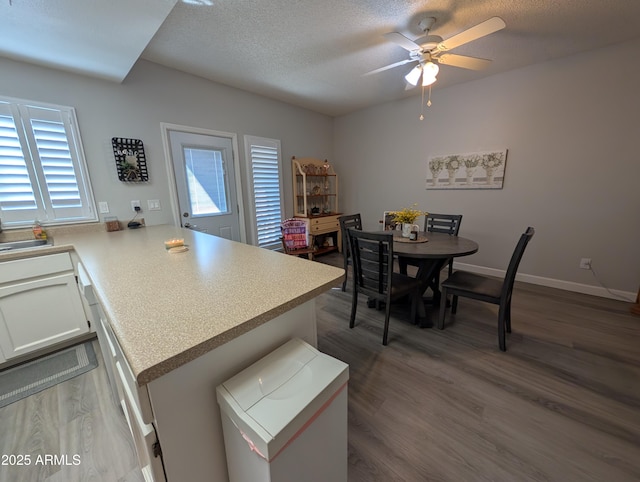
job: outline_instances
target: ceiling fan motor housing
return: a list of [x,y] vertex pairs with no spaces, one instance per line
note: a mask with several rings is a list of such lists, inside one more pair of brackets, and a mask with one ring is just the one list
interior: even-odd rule
[[429,35],[415,40],[416,44],[420,45],[423,51],[430,51],[436,48],[437,45],[443,41],[442,37],[435,35]]
[[426,34],[429,32],[436,20],[435,17],[426,17],[419,21],[418,26],[422,32]]
[[419,38],[413,41],[421,47],[422,51],[429,51],[435,48],[439,43],[443,41],[442,37],[434,35],[428,35],[436,20],[434,17],[424,17],[418,24],[418,26],[425,35],[423,37]]

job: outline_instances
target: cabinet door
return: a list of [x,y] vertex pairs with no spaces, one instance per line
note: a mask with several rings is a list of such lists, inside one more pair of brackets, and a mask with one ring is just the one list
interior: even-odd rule
[[88,326],[74,275],[69,273],[14,284],[0,288],[0,346],[6,359],[21,355],[72,338],[88,331]]
[[160,454],[155,452],[154,448],[158,441],[156,433],[153,425],[145,423],[139,409],[133,394],[127,382],[125,372],[119,360],[116,364],[116,368],[122,387],[124,399],[123,411],[133,437],[140,467],[146,482],[165,482],[162,458]]

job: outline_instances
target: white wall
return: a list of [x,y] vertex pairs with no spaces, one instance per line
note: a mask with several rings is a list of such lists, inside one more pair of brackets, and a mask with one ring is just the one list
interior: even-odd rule
[[[146,61],[139,61],[122,85],[0,58],[0,95],[15,97],[75,107],[96,201],[108,201],[112,214],[124,222],[133,217],[130,201],[136,199],[142,200],[143,216],[147,224],[172,223],[167,170],[161,136],[160,122],[170,123],[234,133],[238,136],[244,190],[247,186],[244,158],[243,136],[247,134],[264,137],[280,139],[285,173],[285,204],[287,217],[292,215],[291,182],[291,156],[332,158],[332,121],[330,117],[215,83]],[[111,137],[140,138],[144,143],[150,178],[149,183],[123,183],[118,180],[111,143]],[[147,199],[160,199],[163,208],[161,212],[145,210]]]
[[[486,268],[504,269],[519,234],[530,224],[537,232],[524,257],[520,272],[529,275],[528,280],[607,296],[589,271],[577,269],[580,257],[590,257],[600,280],[613,289],[635,295],[640,284],[640,258],[637,247],[640,236],[640,165],[637,154],[640,131],[640,64],[629,61],[640,55],[640,40],[440,90],[436,86],[424,121],[418,121],[420,96],[379,106],[335,119],[140,60],[121,85],[0,58],[0,94],[76,107],[96,200],[109,202],[113,214],[124,220],[131,216],[130,199],[161,199],[163,212],[143,212],[148,224],[171,223],[169,191],[159,123],[173,123],[237,133],[243,162],[243,135],[248,134],[282,139],[287,216],[291,214],[290,156],[309,156],[331,159],[340,175],[341,211],[362,212],[367,229],[377,229],[382,211],[417,203],[426,211],[463,213],[462,234],[480,242],[480,251],[463,262]],[[504,189],[492,191],[425,191],[426,159],[431,155],[469,152],[504,147],[509,148]],[[151,180],[143,185],[118,182],[110,142],[113,136],[139,138],[145,143]]]
[[[640,63],[631,60],[640,58],[640,39],[636,41],[535,66],[444,89],[433,88],[432,107],[426,110],[424,122],[419,121],[420,96],[379,106],[335,119],[334,159],[342,184],[341,208],[346,212],[362,212],[365,229],[377,229],[382,212],[417,203],[425,211],[463,214],[460,235],[479,241],[480,252],[459,261],[480,267],[504,270],[519,236],[529,225],[537,229],[519,268],[529,281],[607,296],[589,271],[578,269],[580,257],[590,257],[600,280],[608,287],[634,297],[640,285],[640,163],[638,159],[640,132]],[[431,155],[465,153],[505,147],[509,149],[503,190],[425,191],[426,161]]]

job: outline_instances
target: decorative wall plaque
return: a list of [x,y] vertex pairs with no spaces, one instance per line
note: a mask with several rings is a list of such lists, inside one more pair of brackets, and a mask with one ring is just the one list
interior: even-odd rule
[[113,137],[112,143],[118,176],[119,180],[125,182],[141,182],[148,181],[148,174],[143,142],[138,139],[119,138]]
[[504,180],[507,149],[501,150],[442,156],[433,156],[428,161],[428,169],[431,175],[426,180],[426,189],[502,189]]

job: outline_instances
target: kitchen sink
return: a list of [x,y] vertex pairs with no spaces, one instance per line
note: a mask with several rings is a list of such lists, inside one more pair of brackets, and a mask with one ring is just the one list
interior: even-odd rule
[[0,242],[0,252],[30,248],[51,246],[52,244],[49,240],[39,239],[35,239],[31,240]]

